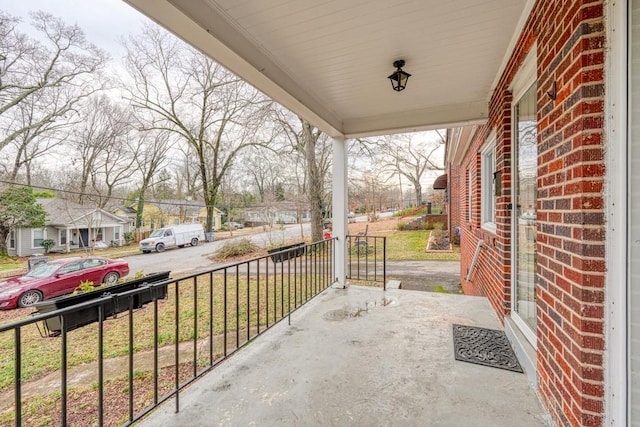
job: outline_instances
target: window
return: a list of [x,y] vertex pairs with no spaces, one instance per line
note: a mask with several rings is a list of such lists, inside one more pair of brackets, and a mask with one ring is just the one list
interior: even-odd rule
[[120,239],[120,227],[116,227],[114,231],[114,239],[115,241],[119,241]]
[[66,229],[64,230],[59,230],[59,233],[58,240],[60,243],[60,245],[66,245],[67,243],[67,231]]
[[495,172],[496,168],[495,141],[495,133],[492,133],[485,144],[481,151],[481,219],[482,227],[494,233],[496,232],[495,215],[496,196],[495,187]]
[[9,236],[9,249],[16,249],[16,239],[15,230],[11,230]]
[[73,272],[80,271],[82,268],[82,262],[73,262],[75,263],[68,264],[60,268],[59,273],[64,274],[72,273]]
[[107,264],[105,260],[90,258],[92,259],[87,259],[84,261],[83,268],[85,269],[97,267]]
[[39,248],[43,247],[42,244],[43,240],[45,240],[45,230],[43,229],[33,229],[32,232],[32,248]]

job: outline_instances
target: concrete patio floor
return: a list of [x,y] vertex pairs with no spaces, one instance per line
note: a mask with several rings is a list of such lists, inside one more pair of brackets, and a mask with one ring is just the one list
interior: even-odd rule
[[485,298],[403,290],[389,290],[352,286],[347,289],[328,289],[292,315],[290,327],[285,320],[180,394],[180,413],[174,413],[175,403],[172,399],[139,423],[143,426],[483,426],[543,426],[551,424],[525,374],[456,361],[453,352],[452,323],[501,329],[499,321]]

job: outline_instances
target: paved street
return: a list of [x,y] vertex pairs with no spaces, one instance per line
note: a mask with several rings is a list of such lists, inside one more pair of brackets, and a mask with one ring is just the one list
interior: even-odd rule
[[[207,258],[227,243],[235,239],[249,238],[258,246],[263,247],[298,238],[302,241],[301,230],[301,225],[288,225],[283,229],[274,229],[268,232],[260,232],[254,233],[255,230],[238,230],[232,239],[216,240],[214,235],[214,242],[208,243],[204,242],[195,247],[189,246],[167,250],[162,253],[139,254],[127,257],[132,275],[139,271],[147,273],[170,270],[173,274],[196,271],[211,268],[218,265]],[[310,224],[303,224],[302,228],[305,237],[310,235]]]

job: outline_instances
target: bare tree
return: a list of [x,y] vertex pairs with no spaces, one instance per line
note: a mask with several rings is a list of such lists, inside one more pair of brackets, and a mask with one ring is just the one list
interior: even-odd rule
[[167,160],[167,154],[171,146],[168,132],[144,132],[142,135],[137,155],[135,159],[138,169],[142,176],[138,193],[138,201],[135,227],[139,230],[142,226],[143,211],[146,191],[151,185],[157,173],[161,171]]
[[277,188],[283,184],[286,173],[285,169],[290,169],[291,163],[282,160],[282,154],[269,150],[262,149],[262,150],[255,149],[246,153],[244,163],[247,167],[244,168],[245,172],[249,175],[250,179],[258,194],[258,202],[263,203],[271,196],[276,196]]
[[178,148],[182,156],[176,163],[176,170],[175,174],[176,186],[176,192],[178,197],[190,197],[195,198],[197,195],[202,193],[199,164],[192,159],[197,158],[193,145],[178,145]]
[[[18,182],[19,173],[23,172],[26,184],[32,184],[32,165],[35,160],[48,154],[52,154],[53,150],[64,142],[64,129],[72,124],[73,120],[40,121],[42,105],[48,105],[55,109],[55,104],[60,99],[56,96],[61,93],[46,93],[42,92],[29,97],[15,107],[10,114],[12,120],[20,126],[24,127],[25,131],[16,136],[8,145],[5,152],[13,152],[13,168],[8,174],[11,181]],[[46,97],[50,102],[41,101],[41,97]]]
[[386,136],[381,140],[377,140],[377,161],[381,166],[381,172],[389,178],[396,176],[400,179],[404,176],[414,188],[417,205],[422,205],[422,187],[421,180],[426,170],[444,170],[444,165],[436,162],[436,153],[444,147],[445,137],[441,131],[431,131],[429,141],[421,141],[417,139],[416,134],[403,134]]
[[327,184],[331,162],[331,147],[328,136],[302,118],[297,118],[283,109],[278,112],[279,121],[284,131],[284,135],[293,151],[305,159],[306,187],[306,193],[310,208],[312,240],[318,241],[323,239],[323,212],[328,203],[330,195]]
[[127,50],[126,66],[134,83],[129,92],[129,97],[136,108],[146,113],[146,129],[162,129],[175,133],[184,142],[193,148],[200,175],[203,196],[207,212],[206,230],[212,229],[214,209],[223,177],[229,171],[240,151],[251,146],[261,146],[267,143],[258,132],[271,102],[266,97],[212,60],[156,26],[146,25],[141,36],[131,37],[124,43]]
[[49,124],[72,121],[78,112],[76,108],[79,101],[103,88],[97,77],[109,59],[106,53],[86,41],[84,34],[77,25],[69,25],[47,13],[37,12],[31,14],[32,25],[42,36],[43,41],[36,41],[18,30],[20,20],[0,11],[0,128],[2,132],[0,138],[0,150],[20,137],[20,147],[36,140],[38,136],[53,131]]
[[129,113],[105,96],[99,96],[91,99],[84,107],[84,116],[81,125],[77,126],[72,137],[71,144],[76,153],[72,158],[72,165],[80,171],[78,187],[79,191],[78,200],[81,204],[86,197],[90,186],[95,194],[100,196],[97,202],[102,208],[111,196],[114,187],[130,178],[134,170],[131,166],[136,160],[135,155],[136,148],[129,140],[129,135],[132,131],[131,120]]

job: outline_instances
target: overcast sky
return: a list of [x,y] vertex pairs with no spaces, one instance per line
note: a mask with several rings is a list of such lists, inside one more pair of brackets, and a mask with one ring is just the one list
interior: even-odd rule
[[[146,18],[122,0],[0,0],[0,10],[23,19],[23,23],[29,23],[29,11],[43,10],[61,18],[68,24],[78,24],[83,30],[88,40],[111,54],[114,60],[119,62],[124,52],[119,42],[121,37],[138,32],[137,30]],[[23,31],[28,32],[28,26],[22,25]]]

